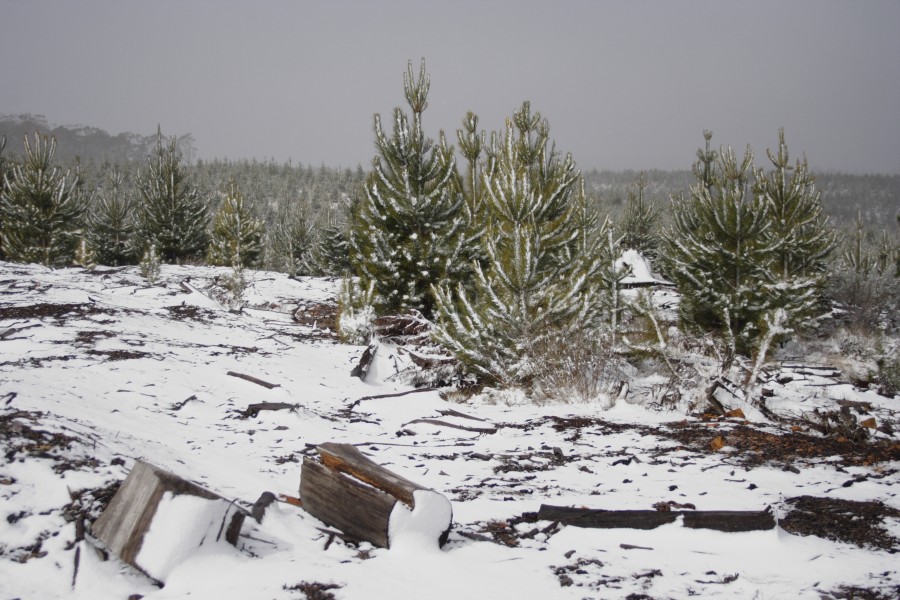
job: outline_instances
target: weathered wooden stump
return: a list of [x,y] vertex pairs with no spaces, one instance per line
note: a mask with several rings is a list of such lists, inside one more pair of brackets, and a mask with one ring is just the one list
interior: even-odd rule
[[369,542],[378,547],[390,548],[403,539],[417,538],[441,546],[447,541],[452,520],[452,507],[446,497],[389,471],[367,458],[356,447],[346,444],[326,443],[317,447],[321,460],[305,457],[301,472],[300,495],[305,510],[325,523],[338,529],[352,539]]
[[92,533],[121,559],[163,583],[170,571],[201,545],[218,542],[223,539],[232,545],[236,544],[246,513],[231,502],[174,474],[142,461],[138,461],[108,506],[92,526]]

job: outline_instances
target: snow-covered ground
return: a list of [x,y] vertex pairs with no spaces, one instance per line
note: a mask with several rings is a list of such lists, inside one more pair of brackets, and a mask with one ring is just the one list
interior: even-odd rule
[[[337,282],[319,279],[292,280],[278,273],[249,272],[248,309],[239,315],[225,309],[211,292],[213,281],[229,269],[163,266],[160,284],[149,288],[134,268],[87,271],[0,263],[0,517],[0,599],[92,598],[328,598],[604,598],[837,598],[859,587],[889,599],[900,592],[898,561],[889,550],[775,530],[737,533],[685,528],[678,522],[652,530],[575,528],[517,518],[546,504],[605,509],[650,509],[658,502],[692,503],[699,510],[772,510],[784,516],[787,499],[802,496],[879,502],[900,510],[896,440],[890,460],[849,460],[840,453],[804,451],[781,460],[747,461],[747,453],[766,456],[764,447],[749,449],[744,442],[796,435],[770,424],[701,420],[678,413],[650,411],[631,396],[603,412],[594,404],[535,405],[475,398],[464,404],[447,403],[436,391],[358,400],[412,389],[393,375],[409,365],[401,349],[381,347],[365,382],[349,375],[364,348],[340,344],[311,318],[300,324],[290,317],[296,307],[334,301]],[[236,547],[219,543],[190,549],[165,565],[166,583],[163,588],[114,557],[104,560],[90,540],[78,541],[75,512],[97,514],[104,491],[125,478],[136,460],[143,459],[248,507],[265,491],[297,496],[302,458],[327,441],[355,444],[377,463],[445,495],[452,502],[454,528],[444,549],[402,544],[389,550],[344,544],[319,530],[325,526],[292,504],[277,502]],[[781,379],[769,404],[784,414],[834,408],[840,400],[861,403],[879,424],[896,420],[897,402],[796,368],[794,376]],[[241,418],[248,404],[281,401],[298,407]],[[900,519],[885,519],[887,534],[900,539]],[[278,386],[270,389],[228,373],[243,373]],[[435,421],[491,430],[488,434],[439,424]],[[890,433],[874,432],[875,439],[895,439]],[[725,448],[709,448],[720,437]]]

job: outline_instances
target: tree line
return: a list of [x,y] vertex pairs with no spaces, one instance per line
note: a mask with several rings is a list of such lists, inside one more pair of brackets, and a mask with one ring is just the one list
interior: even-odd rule
[[[430,325],[432,339],[459,360],[460,372],[484,384],[520,387],[550,395],[573,370],[602,373],[623,356],[653,355],[671,365],[660,315],[647,294],[626,300],[622,284],[630,269],[620,261],[625,250],[637,250],[681,291],[679,329],[696,335],[713,334],[722,343],[723,366],[742,359],[759,368],[773,345],[813,329],[837,305],[856,326],[882,330],[900,308],[900,251],[896,236],[898,214],[876,203],[841,227],[825,215],[822,193],[805,160],[791,159],[783,130],[761,162],[749,147],[740,155],[728,146],[714,147],[707,131],[690,175],[673,174],[678,189],[660,173],[617,175],[579,172],[573,157],[556,150],[547,120],[525,101],[496,132],[483,130],[475,113],[465,115],[452,145],[442,131],[435,140],[427,135],[424,120],[431,83],[423,61],[417,74],[410,63],[403,79],[407,108],[396,108],[387,127],[376,114],[374,128],[377,153],[368,172],[251,162],[187,161],[179,148],[179,138],[158,135],[143,161],[64,167],[54,160],[57,139],[44,135],[25,136],[22,157],[4,157],[0,140],[0,252],[5,259],[49,265],[141,265],[150,274],[157,262],[233,266],[237,282],[243,267],[274,269],[294,275],[344,276],[340,325],[346,339],[366,339],[378,315],[414,315]],[[879,188],[882,201],[892,193],[889,185]],[[882,228],[876,235],[868,224],[874,218]],[[633,330],[637,321],[645,323],[642,335]]]

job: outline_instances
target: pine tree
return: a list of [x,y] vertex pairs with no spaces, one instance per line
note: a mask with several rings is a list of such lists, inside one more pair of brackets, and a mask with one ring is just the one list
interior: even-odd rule
[[383,130],[380,116],[375,115],[374,128],[378,152],[365,185],[365,197],[351,214],[350,227],[351,260],[364,288],[374,284],[376,308],[380,313],[394,313],[414,309],[430,318],[435,303],[429,287],[435,283],[460,280],[468,269],[463,250],[462,234],[465,228],[464,202],[455,185],[455,159],[442,134],[437,145],[425,136],[422,121],[430,85],[423,59],[418,78],[414,77],[411,61],[404,77],[404,93],[412,115],[408,116],[398,107],[393,114],[393,134],[389,137]]
[[164,147],[162,132],[158,129],[156,151],[148,160],[147,170],[139,174],[138,185],[141,201],[137,209],[137,234],[141,247],[145,249],[155,245],[160,258],[165,263],[179,263],[201,257],[209,244],[207,229],[209,220],[207,202],[189,181],[187,173],[181,163],[181,157],[176,148],[176,138],[172,137]]
[[311,257],[315,242],[314,222],[308,217],[304,206],[296,206],[281,214],[277,222],[267,236],[266,261],[267,268],[286,273],[292,277],[311,274],[314,270]]
[[621,244],[623,248],[636,250],[652,261],[656,261],[658,254],[658,248],[660,241],[657,226],[660,214],[660,209],[644,196],[647,185],[646,177],[642,172],[636,180],[633,186],[628,190],[625,208],[619,228],[621,236]]
[[73,258],[77,241],[81,236],[86,204],[78,190],[77,177],[68,172],[62,173],[52,163],[56,148],[56,138],[41,137],[36,131],[33,147],[26,136],[24,140],[24,162],[13,167],[4,179],[3,192],[0,196],[0,241],[9,260],[24,262],[34,262],[49,266],[68,264]]
[[317,273],[327,276],[336,277],[343,277],[350,273],[352,266],[349,256],[349,249],[348,236],[346,230],[346,224],[339,222],[335,217],[328,215],[315,243],[311,259]]
[[749,355],[759,333],[758,323],[766,301],[761,291],[763,285],[773,283],[768,267],[772,259],[774,249],[768,241],[767,232],[771,224],[768,202],[749,190],[753,156],[748,146],[742,160],[738,161],[733,149],[729,147],[714,155],[709,150],[710,132],[704,132],[707,144],[694,168],[698,181],[690,190],[689,197],[681,196],[673,199],[674,222],[666,241],[665,257],[668,275],[673,278],[682,295],[681,306],[682,319],[703,329],[722,332],[732,352]]
[[260,220],[254,217],[245,203],[244,197],[239,190],[236,184],[232,182],[219,209],[214,216],[210,243],[207,253],[207,263],[211,265],[224,266],[250,266],[256,264],[261,253],[262,224]]
[[[821,298],[826,281],[826,259],[834,244],[834,235],[821,215],[821,204],[805,161],[791,165],[782,130],[777,151],[767,153],[773,168],[769,173],[752,166],[753,156],[749,146],[740,164],[730,147],[715,154],[709,149],[711,133],[705,130],[706,149],[700,151],[693,169],[697,182],[691,189],[689,198],[676,198],[674,202],[674,225],[668,236],[665,256],[669,275],[676,281],[683,296],[681,306],[683,319],[704,329],[722,332],[732,352],[748,356],[755,355],[757,369],[773,342],[808,325],[821,310]],[[751,171],[754,176],[753,186],[748,185]]]
[[766,151],[773,168],[768,174],[761,169],[756,170],[754,193],[764,199],[768,205],[770,224],[765,234],[768,245],[773,249],[771,269],[773,282],[765,292],[774,305],[786,309],[790,325],[796,328],[807,326],[811,319],[822,312],[822,297],[827,283],[826,260],[835,245],[835,234],[823,215],[819,192],[815,188],[814,178],[809,174],[806,160],[791,166],[788,149],[784,139],[784,131],[780,128],[778,152]]
[[494,136],[483,173],[486,232],[481,238],[485,264],[474,263],[475,275],[471,294],[463,284],[436,286],[438,320],[434,337],[486,382],[527,385],[538,371],[537,356],[543,343],[580,328],[589,328],[601,301],[595,283],[602,264],[596,253],[596,239],[579,225],[591,222],[579,214],[578,185],[579,175],[570,155],[562,159],[549,146],[549,128],[538,112],[532,115],[528,102],[507,121],[506,131],[499,145]]
[[88,243],[95,249],[96,259],[100,264],[114,266],[135,264],[134,231],[135,227],[132,202],[124,175],[118,168],[114,168],[109,174],[106,186],[100,190],[98,197],[89,215]]

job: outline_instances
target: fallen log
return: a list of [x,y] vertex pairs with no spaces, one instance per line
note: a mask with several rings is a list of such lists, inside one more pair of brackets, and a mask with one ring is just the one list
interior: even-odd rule
[[289,410],[293,411],[297,409],[299,405],[280,402],[263,402],[259,403],[250,404],[245,410],[240,413],[240,417],[244,419],[249,418],[254,418],[258,415],[260,411],[268,410],[272,411],[283,410]]
[[227,374],[229,376],[240,378],[264,387],[268,389],[272,389],[280,386],[280,384],[273,384],[249,375],[244,374],[231,371],[228,371]]
[[227,543],[236,545],[247,513],[227,500],[170,472],[139,460],[107,507],[94,523],[91,530],[93,535],[124,561],[160,582],[164,582],[169,573],[202,545],[217,543],[224,538]]
[[452,520],[452,509],[449,501],[442,495],[392,472],[370,460],[355,447],[348,444],[327,443],[318,446],[319,460],[305,457],[301,468],[300,497],[304,509],[324,523],[340,530],[349,538],[369,542],[378,547],[389,548],[413,539],[423,540],[442,546],[447,540]]
[[708,529],[727,532],[740,532],[773,529],[776,523],[774,516],[769,508],[762,511],[706,511],[684,510],[661,511],[653,510],[606,510],[542,505],[536,515],[538,521],[556,521],[562,524],[590,528],[627,528],[648,530],[674,522],[681,516],[684,527]]
[[418,388],[402,392],[365,396],[356,400],[345,409],[348,413],[350,412],[363,401],[400,397],[405,396],[410,394],[437,391],[439,388],[430,387],[426,388]]
[[482,434],[493,434],[497,432],[497,427],[470,427],[449,422],[437,419],[425,418],[419,418],[402,425],[405,427],[407,425],[419,423],[424,424],[429,424],[441,427],[446,427],[471,432]]

